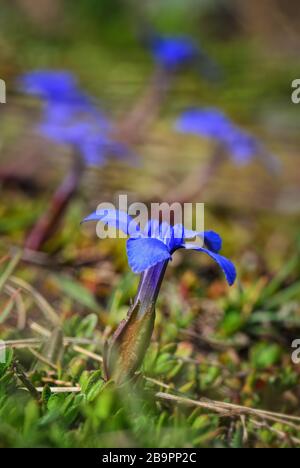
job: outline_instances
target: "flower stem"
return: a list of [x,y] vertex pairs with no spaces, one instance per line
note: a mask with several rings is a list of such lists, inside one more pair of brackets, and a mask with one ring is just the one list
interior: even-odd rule
[[148,130],[159,114],[168,94],[174,75],[157,67],[143,95],[137,100],[120,125],[117,131],[117,139],[127,144],[138,144],[144,141]]
[[214,153],[205,166],[201,166],[199,169],[187,176],[179,186],[165,195],[164,200],[169,203],[177,202],[184,203],[190,202],[203,197],[205,189],[216,175],[226,159],[226,155],[222,146],[218,145],[216,148]]
[[139,312],[138,314],[141,318],[147,310],[151,305],[156,303],[157,299],[161,286],[165,273],[169,261],[165,261],[145,271],[141,276],[140,283],[138,288],[138,292],[135,299],[135,304],[140,304]]
[[150,342],[153,331],[155,319],[155,306],[160,289],[168,263],[167,260],[145,271],[141,276],[140,282],[137,294],[133,305],[130,309],[126,319],[121,322],[115,333],[109,346],[105,361],[105,365],[106,377],[120,383],[133,376],[142,363]]
[[84,161],[80,155],[76,153],[74,153],[73,165],[70,171],[63,180],[60,186],[58,187],[50,201],[49,206],[45,213],[39,219],[29,234],[25,242],[25,250],[39,251],[43,245],[53,233],[61,220],[71,200],[76,193],[80,183],[85,167]]

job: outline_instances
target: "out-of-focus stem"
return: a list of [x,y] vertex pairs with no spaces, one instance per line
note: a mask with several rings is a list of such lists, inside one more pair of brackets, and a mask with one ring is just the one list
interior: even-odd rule
[[80,183],[85,168],[85,164],[81,155],[74,152],[73,166],[60,185],[49,202],[49,206],[46,211],[37,222],[29,234],[25,242],[25,250],[39,251],[43,245],[53,233],[61,220],[71,200],[76,193]]
[[183,182],[173,189],[164,197],[164,201],[171,203],[175,202],[186,203],[197,199],[200,200],[203,196],[206,188],[212,179],[217,173],[224,162],[226,158],[226,154],[222,146],[218,146],[211,158],[206,164],[186,177]]
[[116,133],[116,136],[118,140],[128,144],[138,144],[144,140],[148,130],[159,114],[168,94],[174,75],[160,68],[157,68],[154,73],[146,90],[142,96],[137,101],[121,123]]
[[105,365],[106,377],[120,383],[131,377],[140,366],[148,349],[153,331],[155,319],[155,305],[168,263],[168,260],[149,269],[142,274],[137,294],[133,305],[130,309],[126,319],[121,322],[114,335],[109,346],[105,361]]
[[264,149],[263,148],[258,156],[266,170],[274,177],[278,177],[280,173],[281,165],[280,161],[274,156]]

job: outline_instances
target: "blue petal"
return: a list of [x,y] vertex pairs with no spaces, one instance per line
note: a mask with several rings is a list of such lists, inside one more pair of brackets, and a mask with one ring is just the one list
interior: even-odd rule
[[219,253],[222,248],[222,239],[219,234],[213,231],[206,231],[202,234],[199,235],[204,238],[204,242],[208,249],[214,252]]
[[184,228],[184,233],[183,238],[186,239],[192,239],[196,238],[199,234],[197,231],[191,230]]
[[203,239],[204,243],[208,248],[208,249],[218,253],[222,248],[222,240],[220,236],[216,232],[212,231],[197,232],[197,231],[185,229],[182,225],[174,225],[175,238],[180,239],[180,234],[181,236],[183,232],[183,237],[180,245],[184,239],[193,239],[197,237],[201,237]]
[[84,157],[86,163],[90,166],[100,166],[105,164],[107,155],[108,155],[107,150],[107,146],[105,141],[100,135],[96,137],[92,136],[91,138],[86,138],[78,142],[78,146],[81,150],[81,152]]
[[53,99],[57,100],[71,93],[73,93],[77,86],[77,81],[73,74],[62,70],[55,71],[51,70],[37,70],[24,74],[19,81],[21,87],[26,93],[43,97],[49,99]]
[[260,153],[261,149],[259,141],[252,136],[241,130],[239,128],[233,127],[230,132],[227,133],[224,138],[224,142],[226,146],[229,153],[231,154],[234,161],[235,162],[240,165],[244,165],[248,163],[256,156]]
[[171,37],[155,36],[152,41],[151,46],[152,51],[154,58],[158,64],[171,71],[175,71],[180,67],[188,64],[195,60],[198,55],[199,51],[197,46],[191,38],[187,37]]
[[235,266],[234,265],[231,261],[224,257],[216,253],[206,249],[199,247],[195,245],[183,245],[182,247],[189,250],[193,250],[205,253],[211,257],[221,268],[223,271],[230,286],[234,284],[237,275]]
[[152,220],[149,220],[145,228],[143,233],[145,237],[151,238],[155,238],[159,239],[160,237],[160,224],[158,220],[156,219]]
[[217,109],[209,108],[192,108],[182,113],[175,123],[176,130],[183,133],[189,133],[203,137],[216,139],[221,141],[231,129],[231,122],[222,112]]
[[166,245],[162,242],[157,239],[151,238],[141,238],[139,239],[129,239],[127,242],[127,252],[129,264],[133,272],[138,274],[152,267],[161,262],[172,259],[170,253]]
[[110,226],[108,227],[113,227],[123,232],[127,235],[132,235],[130,236],[138,237],[140,234],[138,225],[135,222],[126,212],[122,211],[105,209],[101,210],[98,210],[87,217],[81,222],[83,223],[91,221],[101,221],[105,225]]
[[160,239],[163,240],[164,243],[167,244],[171,241],[172,242],[174,238],[174,230],[172,226],[170,226],[170,224],[166,222],[164,222],[160,224]]
[[[176,240],[180,240],[180,243],[184,240],[185,236],[185,232],[187,231],[182,224],[177,224],[173,226],[174,233],[174,237]],[[195,237],[197,235],[195,234],[191,237]],[[195,231],[191,231],[189,232],[193,232]]]

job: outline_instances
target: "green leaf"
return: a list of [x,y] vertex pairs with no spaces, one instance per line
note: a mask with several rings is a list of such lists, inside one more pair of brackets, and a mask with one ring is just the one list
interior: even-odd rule
[[51,390],[49,385],[45,385],[43,389],[42,396],[42,401],[47,404],[51,396],[52,395]]
[[240,449],[238,448],[243,448],[243,431],[242,427],[238,427],[240,428],[237,428],[233,435],[230,446],[231,448]]
[[9,278],[13,273],[16,268],[17,267],[22,255],[21,251],[20,253],[19,251],[10,261],[9,263],[2,274],[0,276],[0,292],[1,292],[6,283]]
[[[7,370],[11,365],[13,358],[13,350],[10,348],[6,348],[4,352],[5,354],[5,362],[0,363],[0,378],[4,375]],[[1,345],[1,340],[0,342],[0,347]],[[1,354],[1,349],[0,351],[0,356]]]
[[300,299],[300,280],[289,287],[284,289],[276,294],[271,299],[267,301],[266,306],[269,307],[275,307],[280,306],[285,304],[289,301],[296,299]]
[[88,402],[91,402],[95,400],[101,392],[105,383],[103,380],[99,380],[93,384],[89,389],[86,396]]
[[98,318],[96,314],[90,314],[82,320],[81,321],[78,327],[76,332],[76,336],[81,337],[90,338],[92,337],[98,323]]
[[242,328],[244,324],[244,320],[241,314],[237,311],[231,311],[227,312],[221,324],[220,325],[220,330],[221,334],[228,337],[233,335],[237,332]]
[[4,323],[5,321],[8,317],[12,311],[15,305],[13,298],[11,298],[7,303],[3,310],[1,311],[0,316],[0,324]]
[[28,432],[32,431],[32,430],[35,426],[39,418],[39,407],[36,401],[34,400],[30,400],[26,406],[24,412],[24,421],[23,430],[25,434]]
[[261,303],[265,300],[271,297],[280,287],[280,286],[289,276],[296,268],[298,264],[299,260],[298,256],[295,256],[282,267],[278,273],[269,283],[264,289],[259,300],[259,303]]
[[54,278],[59,288],[68,296],[76,302],[89,309],[93,311],[98,313],[100,308],[95,299],[94,295],[79,282],[66,276],[61,276]]
[[272,366],[278,363],[281,357],[282,351],[279,345],[275,344],[271,344],[262,342],[257,344],[252,348],[251,353],[251,360],[254,366],[259,369],[264,369]]
[[90,402],[94,400],[98,396],[101,391],[102,387],[106,384],[105,383],[102,377],[102,372],[103,371],[100,370],[93,372],[89,377],[87,381],[85,381],[84,386],[80,387],[82,388],[82,392],[86,395],[88,401]]

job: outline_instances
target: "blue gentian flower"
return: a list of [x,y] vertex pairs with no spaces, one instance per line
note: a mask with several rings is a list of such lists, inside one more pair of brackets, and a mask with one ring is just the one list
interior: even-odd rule
[[223,141],[227,134],[232,128],[231,122],[220,110],[209,108],[205,109],[193,108],[184,112],[177,120],[175,124],[176,130],[183,133],[188,133],[200,136],[202,137],[214,139],[219,141]]
[[209,109],[195,108],[186,111],[181,115],[175,124],[176,130],[184,133],[188,133],[211,139],[220,144],[236,163],[241,165],[249,163],[255,157],[262,156],[267,160],[271,161],[272,156],[267,153],[260,141],[235,125],[227,116],[217,109],[207,108]]
[[154,35],[150,43],[150,47],[155,61],[160,66],[168,71],[175,71],[181,67],[191,64],[199,55],[199,50],[195,42],[191,38],[183,36],[178,37]]
[[39,70],[26,73],[20,78],[19,83],[23,91],[28,94],[37,96],[41,98],[55,102],[62,101],[66,102],[70,100],[73,101],[75,96],[77,96],[78,84],[76,79],[73,74],[66,71]]
[[[227,259],[219,254],[222,246],[222,240],[217,233],[210,231],[201,233],[191,230],[185,229],[183,225],[179,224],[172,226],[165,222],[161,223],[157,220],[152,220],[148,222],[145,228],[141,228],[127,213],[115,210],[103,209],[91,214],[82,222],[95,221],[100,221],[106,226],[120,230],[128,237],[127,244],[127,253],[129,264],[134,273],[141,274],[138,290],[135,298],[125,320],[122,321],[113,336],[105,354],[104,364],[106,379],[112,379],[118,383],[122,383],[128,378],[133,376],[136,370],[140,367],[150,342],[155,320],[155,306],[168,263],[172,258],[173,253],[179,249],[192,249],[206,254],[216,261],[223,271],[229,284],[234,284],[236,277],[236,271],[234,265]],[[203,243],[203,247],[190,241],[199,237]]]
[[[153,220],[149,221],[145,228],[141,229],[139,225],[128,215],[124,212],[112,210],[100,210],[85,218],[83,222],[94,221],[100,221],[105,225],[119,229],[129,237],[127,244],[127,253],[129,264],[133,272],[139,274],[171,260],[173,253],[179,249],[195,250],[207,254],[221,267],[230,286],[233,284],[236,278],[236,271],[232,262],[219,254],[222,247],[222,241],[219,235],[213,231],[209,231],[201,233],[191,230],[185,229],[183,225],[179,224],[172,226],[165,222],[160,224],[157,220]],[[195,243],[186,242],[199,237],[203,242],[204,246],[202,247]]]
[[44,112],[43,119],[38,128],[42,135],[59,144],[71,145],[81,154],[88,165],[102,165],[108,156],[112,155],[121,158],[135,159],[133,153],[123,144],[113,140],[114,125],[97,107],[93,100],[79,88],[76,78],[70,73],[62,71],[35,71],[24,75],[20,81],[22,89],[27,93],[42,98],[44,103]]
[[228,152],[236,163],[241,165],[249,163],[255,156],[262,155],[263,151],[263,146],[256,138],[249,134],[237,128],[232,127],[224,138],[224,145]]
[[186,67],[193,65],[194,70],[198,70],[201,75],[208,80],[214,82],[220,79],[222,74],[218,66],[196,42],[190,36],[164,36],[152,31],[146,31],[144,37],[144,41],[151,53],[157,65],[168,73],[175,73]]

